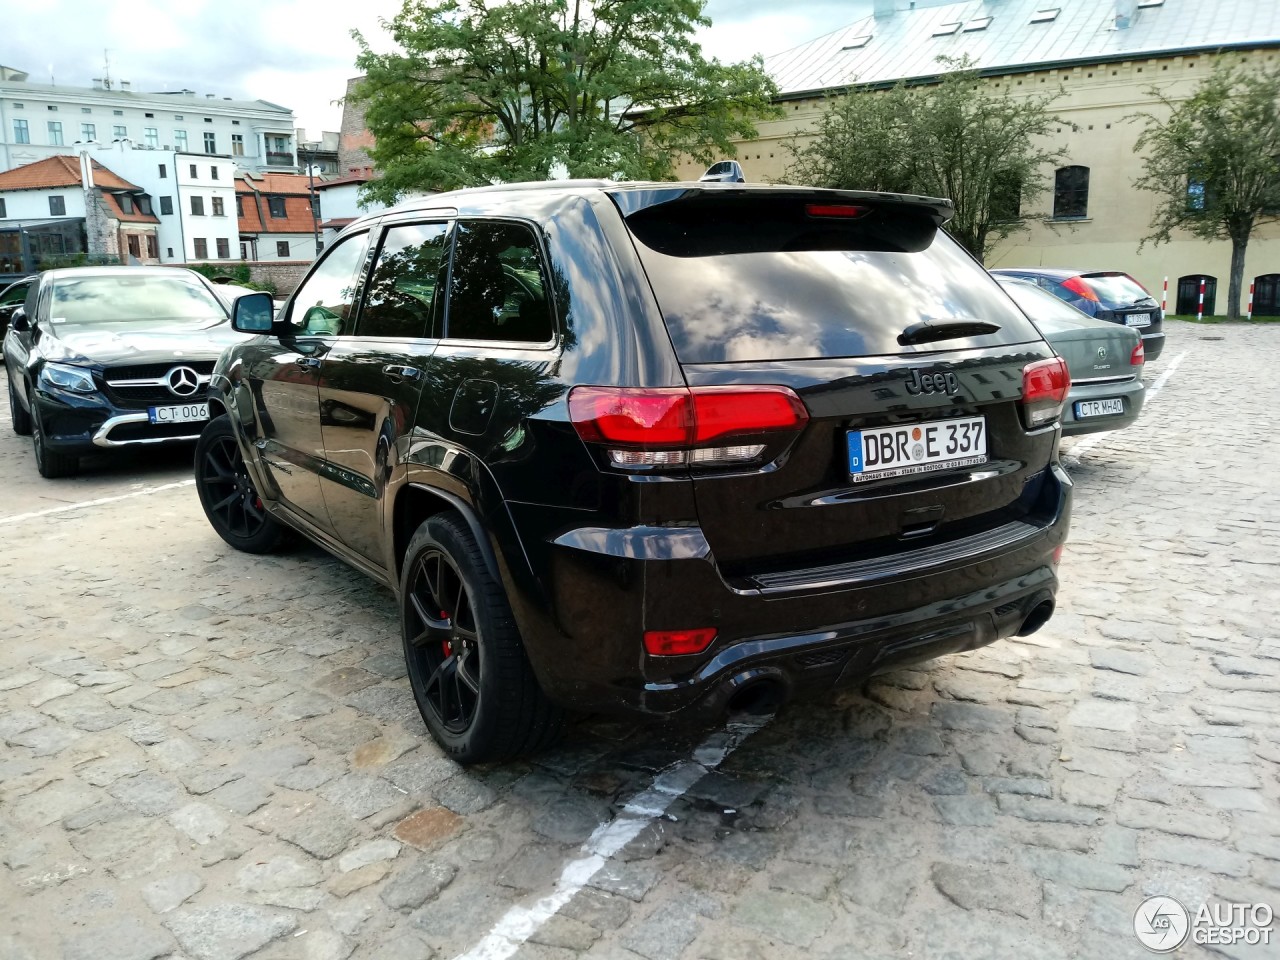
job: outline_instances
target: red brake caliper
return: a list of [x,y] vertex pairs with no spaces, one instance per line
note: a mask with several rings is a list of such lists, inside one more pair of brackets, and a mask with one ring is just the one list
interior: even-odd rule
[[[442,645],[443,653],[446,658],[451,656],[452,651],[450,642],[446,640],[447,641],[442,641]],[[440,613],[440,619],[448,621],[448,616],[447,612],[442,610]]]

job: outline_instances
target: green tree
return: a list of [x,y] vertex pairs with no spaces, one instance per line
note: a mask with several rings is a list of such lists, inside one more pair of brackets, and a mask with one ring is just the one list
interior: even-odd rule
[[1168,243],[1174,230],[1183,229],[1202,239],[1229,239],[1232,246],[1227,312],[1228,319],[1239,318],[1247,247],[1252,234],[1259,224],[1280,219],[1280,69],[1259,72],[1219,64],[1186,101],[1176,102],[1156,88],[1149,91],[1169,113],[1163,118],[1148,112],[1135,115],[1146,124],[1136,146],[1145,152],[1142,175],[1133,181],[1138,188],[1156,194],[1159,200],[1150,225],[1152,231],[1142,242]]
[[733,139],[756,136],[751,119],[774,114],[770,98],[777,91],[759,59],[727,65],[705,57],[692,35],[709,24],[700,0],[405,0],[402,10],[384,25],[398,50],[377,54],[357,31],[353,35],[362,47],[356,63],[366,76],[352,95],[366,105],[365,121],[377,144],[369,151],[382,176],[367,187],[367,194],[387,203],[410,191],[544,179],[560,164],[576,177],[669,178],[680,154],[708,163],[715,156],[734,156]]
[[1063,152],[1043,146],[1052,126],[1060,122],[1049,110],[1058,94],[1013,97],[1008,91],[995,92],[965,60],[940,59],[945,72],[938,83],[928,86],[899,85],[884,91],[850,89],[836,97],[822,117],[811,140],[791,143],[792,160],[786,176],[789,181],[843,189],[864,189],[949,197],[956,211],[946,230],[980,260],[994,245],[1035,218],[1023,212],[1046,188],[1045,171],[1058,161]]

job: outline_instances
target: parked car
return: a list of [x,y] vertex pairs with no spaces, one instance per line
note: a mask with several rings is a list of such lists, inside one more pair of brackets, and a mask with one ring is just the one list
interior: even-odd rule
[[745,177],[740,164],[736,161],[720,161],[710,166],[703,175],[699,178],[699,182],[712,182],[745,183]]
[[1090,317],[1030,282],[1008,277],[999,277],[1000,284],[1067,363],[1072,384],[1062,415],[1063,436],[1114,430],[1128,426],[1138,418],[1145,398],[1142,377],[1145,344],[1134,329]]
[[62,477],[78,471],[80,456],[128,446],[196,440],[209,413],[205,395],[215,360],[225,346],[245,338],[231,330],[228,311],[206,280],[190,270],[155,267],[84,267],[44,271],[38,276],[24,306],[14,311],[3,345],[13,431],[32,436],[37,468],[43,477]]
[[9,325],[9,320],[14,310],[23,305],[34,278],[34,276],[20,279],[0,289],[0,340],[4,337]]
[[278,319],[266,294],[240,297],[232,324],[260,336],[223,353],[210,386],[211,415],[196,451],[196,489],[215,532],[250,553],[273,550],[286,528],[298,531],[396,592],[411,687],[430,733],[460,762],[504,758],[539,748],[556,735],[563,708],[698,718],[769,708],[794,692],[861,680],[885,669],[1036,631],[1053,612],[1058,558],[1068,530],[1071,483],[1058,461],[1059,414],[1068,389],[1067,366],[987,273],[941,229],[952,208],[942,200],[790,187],[575,181],[482,188],[434,196],[353,222],[312,268]]
[[998,268],[991,271],[994,275],[1014,277],[1032,282],[1089,316],[1134,328],[1141,334],[1147,361],[1158,359],[1163,348],[1165,337],[1162,329],[1163,313],[1156,299],[1130,275],[1116,271],[1081,272],[1073,270],[1048,268]]

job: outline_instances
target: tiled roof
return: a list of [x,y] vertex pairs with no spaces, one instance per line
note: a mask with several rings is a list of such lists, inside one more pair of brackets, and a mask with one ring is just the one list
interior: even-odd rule
[[[305,176],[300,177],[303,189],[298,193],[295,181],[299,175],[281,174],[266,174],[260,177],[237,177],[236,190],[243,213],[239,218],[239,229],[242,234],[275,233],[313,233],[314,226]],[[272,197],[283,198],[285,216],[278,218],[270,215],[270,201]]]
[[[44,189],[81,186],[81,178],[79,158],[61,155],[51,157],[0,173],[0,191]],[[91,160],[95,185],[107,190],[119,190],[142,192],[141,188],[119,177],[96,160]]]
[[102,195],[111,216],[120,222],[158,224],[160,220],[153,214],[145,214],[140,211],[136,203],[133,206],[133,212],[126,212],[121,204],[117,195],[103,191]]
[[332,218],[321,223],[320,226],[323,229],[330,229],[341,230],[356,220],[356,218],[350,217],[344,218]]
[[[265,194],[281,194],[309,196],[308,176],[304,174],[282,173],[262,173],[249,176],[237,174],[238,181],[249,184],[251,188]],[[316,186],[322,182],[317,180]],[[237,184],[237,190],[241,189]]]
[[357,185],[366,183],[373,179],[371,175],[353,174],[347,176],[315,183],[315,190],[323,190],[328,188],[355,184]]
[[[1064,64],[1165,55],[1226,47],[1280,44],[1280,2],[1272,0],[971,0],[894,11],[889,16],[868,16],[845,27],[784,52],[766,58],[765,66],[783,94],[813,93],[854,84],[891,83],[901,79],[933,77],[944,71],[937,58],[967,56],[986,72],[1013,72]],[[1117,10],[1131,10],[1127,27],[1118,28]]]

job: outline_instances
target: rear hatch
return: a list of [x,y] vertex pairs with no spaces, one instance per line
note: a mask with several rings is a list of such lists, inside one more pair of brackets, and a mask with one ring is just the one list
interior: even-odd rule
[[1123,272],[1105,271],[1083,274],[1074,281],[1083,287],[1082,293],[1097,301],[1102,309],[1098,316],[1103,319],[1110,319],[1138,329],[1140,333],[1158,332],[1161,328],[1163,316],[1155,298],[1130,276]]
[[945,202],[797,188],[700,190],[673,186],[644,195],[613,195],[624,214],[690,388],[771,383],[793,388],[810,416],[787,450],[763,468],[693,470],[698,518],[723,574],[758,586],[758,575],[881,557],[1003,529],[1016,520],[1033,518],[1058,431],[1051,424],[1027,428],[1022,400],[1025,367],[1053,356],[1050,347],[978,263],[938,227],[950,212]]

